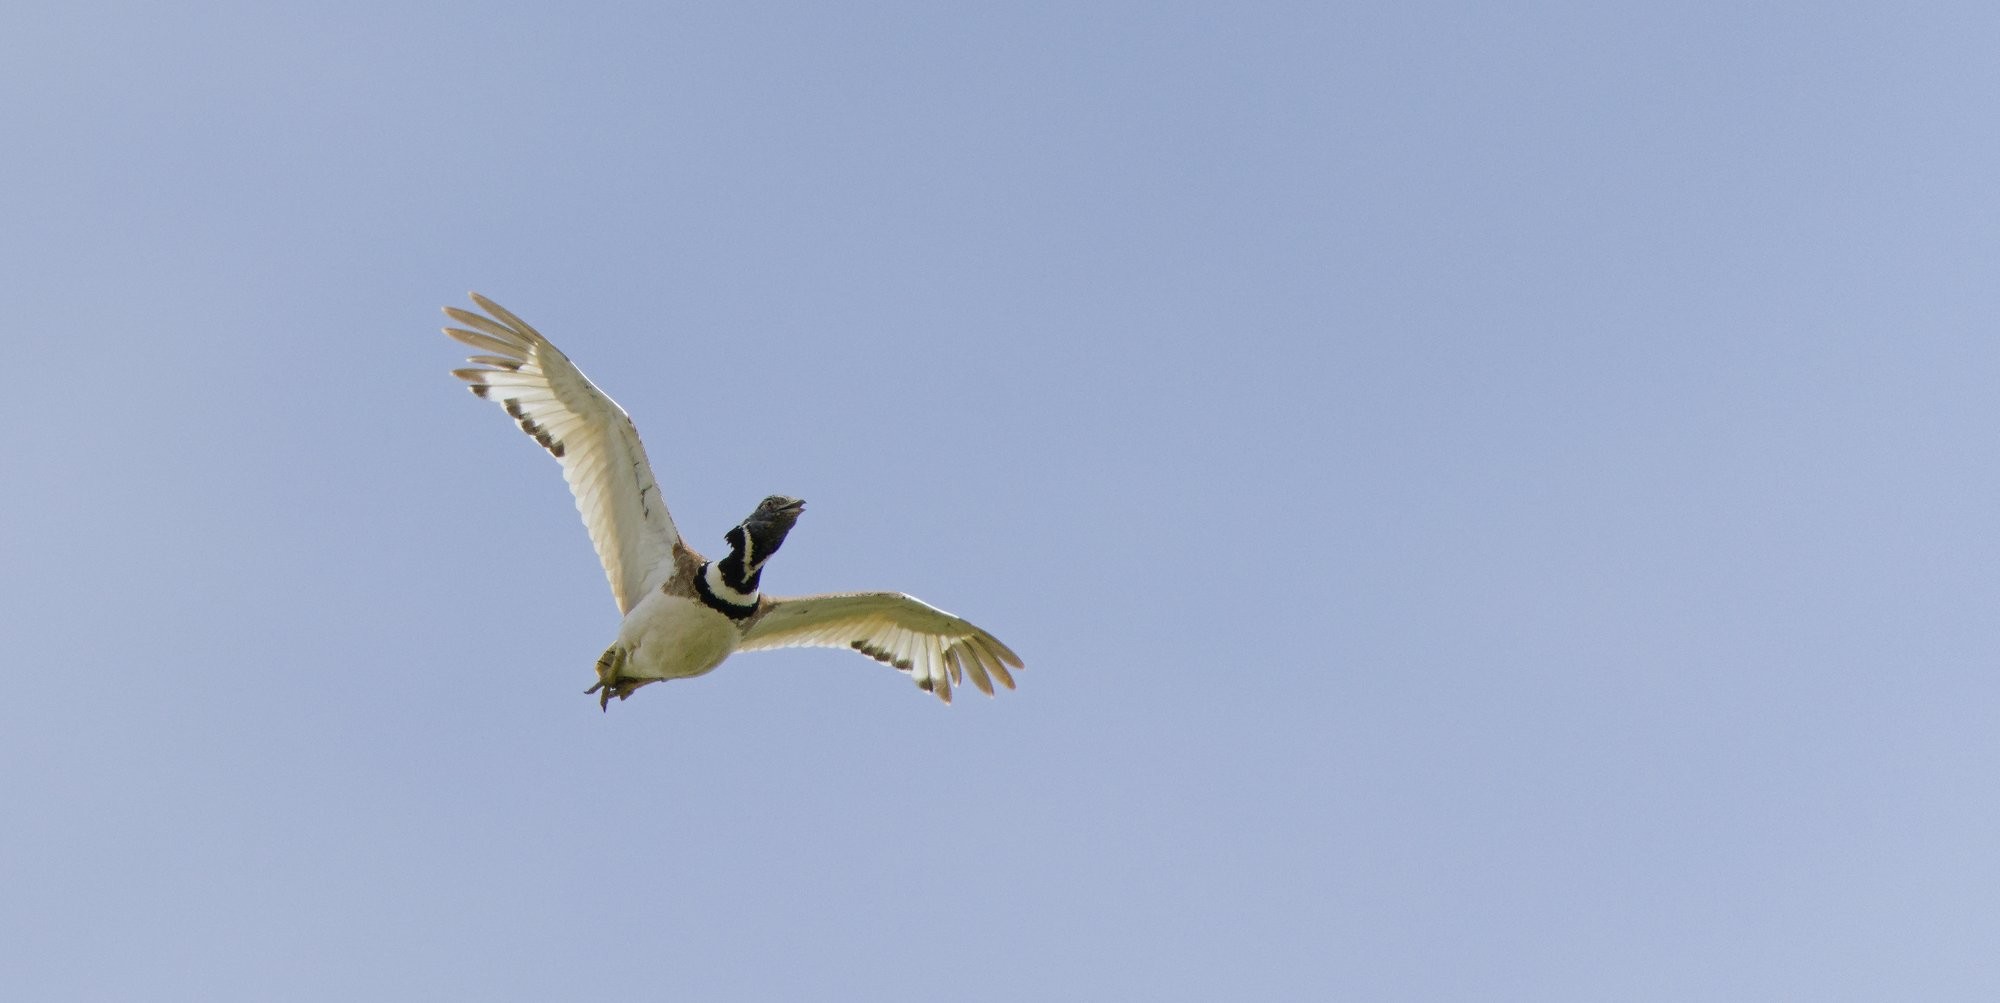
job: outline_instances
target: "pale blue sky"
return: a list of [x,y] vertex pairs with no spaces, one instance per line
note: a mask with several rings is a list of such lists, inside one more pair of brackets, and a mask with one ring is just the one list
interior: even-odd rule
[[[0,987],[17,999],[1990,999],[2000,992],[2000,534],[2000,338],[2000,15],[1989,5],[1217,4],[29,5],[0,30],[0,303],[13,408],[0,479]],[[898,587],[976,619],[1026,657],[1019,692],[942,707],[894,673],[842,651],[743,656],[707,678],[652,687],[604,715],[584,692],[617,614],[554,463],[446,373],[462,358],[436,311],[476,287],[538,325],[635,416],[682,531],[708,547],[767,492],[811,503],[764,584],[776,592]]]

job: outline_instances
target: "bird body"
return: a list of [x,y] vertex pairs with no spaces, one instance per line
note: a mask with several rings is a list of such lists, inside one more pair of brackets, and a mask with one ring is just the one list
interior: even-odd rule
[[444,333],[482,352],[468,359],[477,367],[453,370],[477,396],[494,401],[561,464],[623,618],[617,639],[597,661],[597,692],[601,708],[655,681],[704,675],[739,651],[801,646],[845,646],[910,674],[920,687],[950,702],[952,686],[970,675],[974,685],[991,696],[995,680],[1010,689],[1021,659],[989,633],[949,613],[898,592],[867,592],[775,598],[759,589],[762,570],[781,545],[805,506],[797,499],[773,494],[723,537],[731,550],[713,562],[686,545],[672,521],[636,429],[624,410],[594,385],[548,339],[502,307],[475,293],[470,296],[486,315],[447,306],[445,313],[466,327],[446,327]]
[[695,677],[713,670],[739,648],[743,635],[736,622],[694,598],[662,590],[648,594],[621,622],[618,637],[610,652],[619,652],[618,671],[606,682],[615,693],[622,679],[647,681]]

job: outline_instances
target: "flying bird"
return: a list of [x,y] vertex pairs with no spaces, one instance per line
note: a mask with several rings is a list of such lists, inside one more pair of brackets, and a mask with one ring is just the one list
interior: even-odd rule
[[1020,657],[983,628],[903,593],[867,592],[775,597],[760,592],[760,575],[803,511],[802,500],[775,494],[764,499],[747,518],[723,535],[730,551],[713,562],[684,543],[669,513],[632,420],[535,328],[477,292],[469,296],[485,314],[445,306],[444,313],[464,327],[444,327],[444,333],[481,353],[468,357],[475,367],[454,370],[476,396],[498,403],[515,422],[559,462],[623,617],[616,641],[597,660],[595,686],[601,709],[654,681],[704,675],[736,652],[803,646],[847,647],[909,674],[919,687],[950,703],[952,689],[966,678],[990,697],[996,681],[1010,689],[1016,685],[1008,668],[1022,668]]

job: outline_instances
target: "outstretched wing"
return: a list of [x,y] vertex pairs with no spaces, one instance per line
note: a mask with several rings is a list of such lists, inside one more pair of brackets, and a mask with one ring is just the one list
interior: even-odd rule
[[991,696],[995,678],[1011,690],[1015,684],[1007,667],[1024,667],[1017,655],[989,633],[963,619],[902,593],[877,592],[773,598],[771,607],[752,623],[738,650],[810,646],[851,648],[910,674],[919,686],[950,703],[952,686],[969,674],[975,686]]
[[560,351],[528,324],[484,296],[472,292],[471,299],[491,317],[447,306],[443,312],[466,328],[446,327],[444,333],[480,352],[467,360],[481,367],[454,370],[452,374],[468,382],[472,393],[500,404],[521,428],[558,459],[622,614],[671,575],[673,551],[680,538],[665,505],[634,425],[621,407],[591,383]]

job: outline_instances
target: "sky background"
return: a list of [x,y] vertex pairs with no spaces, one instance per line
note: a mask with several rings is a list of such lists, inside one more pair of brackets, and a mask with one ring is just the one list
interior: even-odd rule
[[[14,999],[1991,999],[2000,993],[2000,482],[1993,460],[2000,419],[2000,10],[1988,4],[314,4],[28,3],[0,31],[0,345],[11,379],[0,472],[0,986]],[[635,417],[682,533],[707,548],[768,492],[811,503],[764,584],[774,592],[898,588],[975,619],[1025,656],[1019,691],[942,706],[892,671],[837,650],[755,654],[600,711],[584,692],[618,617],[555,463],[448,374],[465,353],[436,329],[473,288],[535,323]]]

